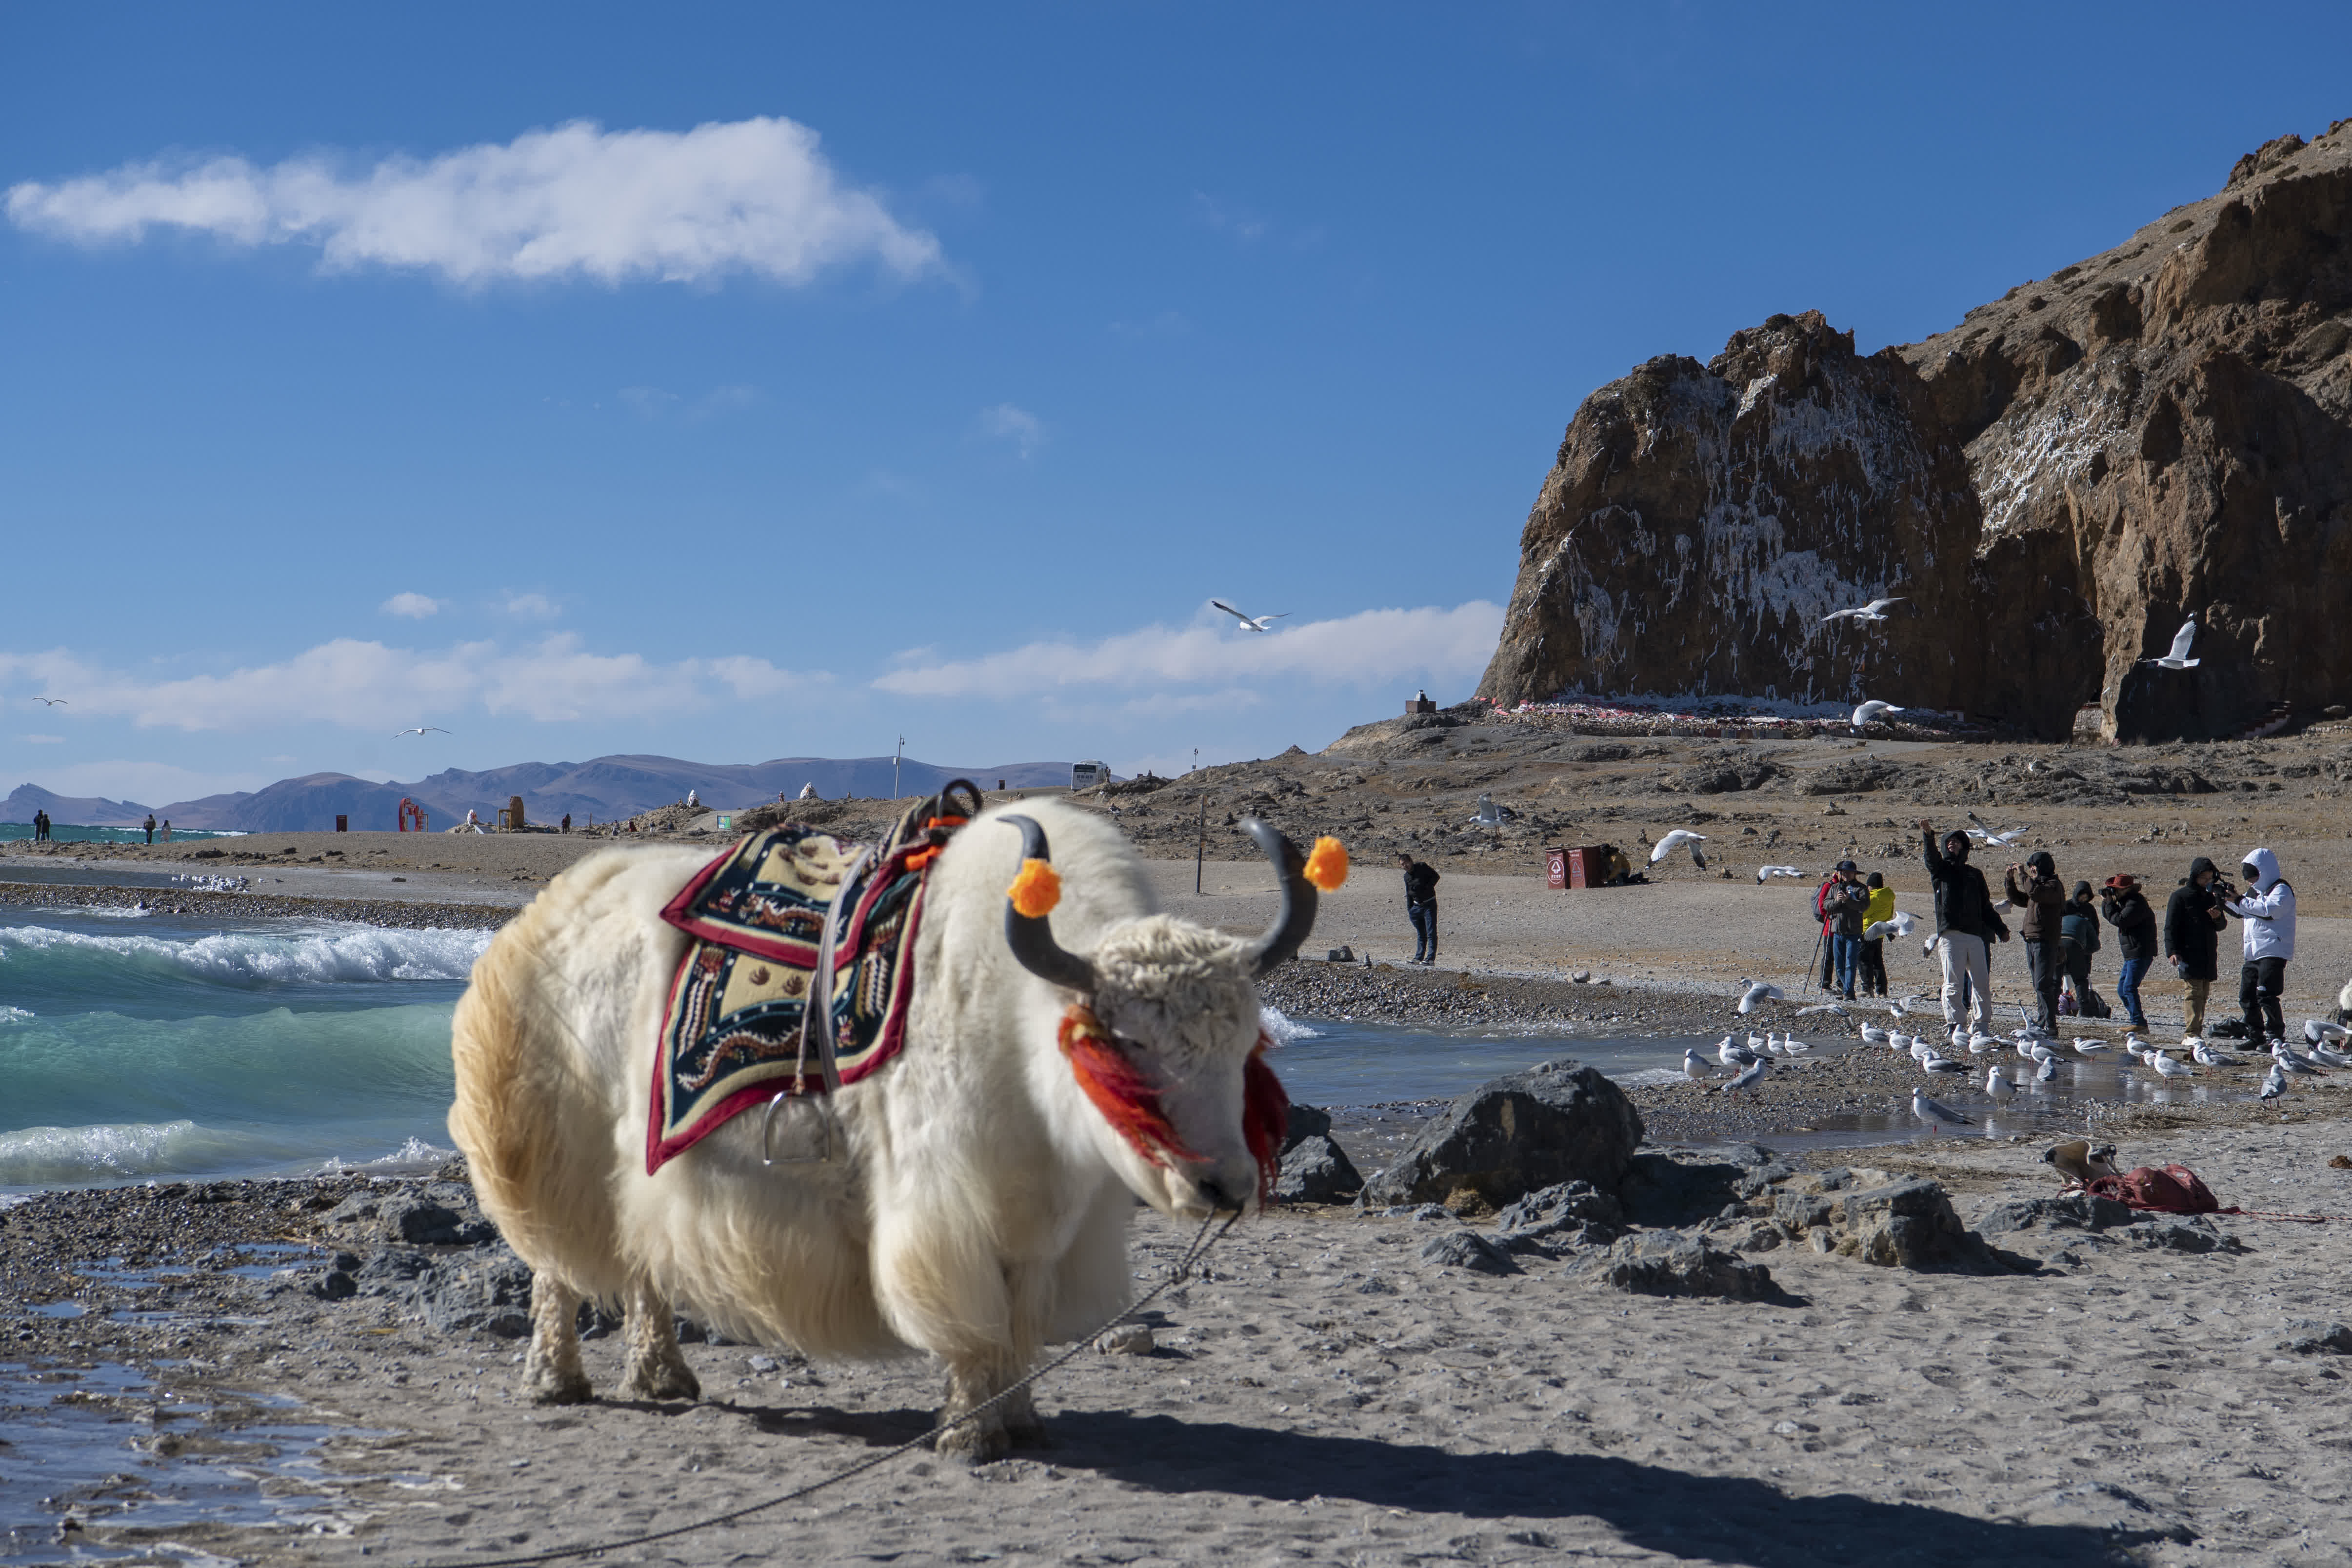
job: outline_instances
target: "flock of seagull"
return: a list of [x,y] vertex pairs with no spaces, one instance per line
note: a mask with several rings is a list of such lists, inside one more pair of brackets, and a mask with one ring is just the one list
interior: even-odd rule
[[[2197,668],[2200,661],[2190,654],[2198,627],[2193,612],[2177,632],[2167,653],[2139,662],[2175,671]],[[1887,622],[1887,608],[1908,601],[1905,596],[1875,598],[1864,605],[1835,611],[1822,618],[1822,625],[1843,620],[1860,625]],[[1865,700],[1853,709],[1850,725],[1855,729],[1888,715],[1906,712],[1906,708],[1877,700]]]
[[[1975,1059],[2008,1051],[2032,1071],[2012,1078],[1998,1061],[1986,1064],[1981,1086],[1996,1105],[2007,1104],[2021,1091],[2055,1082],[2064,1050],[2087,1061],[2116,1049],[2165,1080],[2197,1078],[2200,1070],[2247,1065],[2247,1059],[2218,1049],[2200,1037],[2189,1037],[2179,1048],[2158,1048],[2127,1030],[2120,1043],[2081,1036],[2068,1040],[2043,1031],[2021,1006],[2022,1025],[2005,1037],[1955,1024],[1944,1040],[1866,1021],[1858,1030],[1862,1044],[1910,1056],[1923,1072],[1964,1083],[1976,1077]],[[2352,1055],[2337,1047],[2348,1038],[2345,1027],[2314,1019],[2303,1023],[2304,1050],[2275,1040],[2269,1048],[2271,1066],[2259,1095],[2265,1102],[2283,1096],[2292,1078],[2352,1069]],[[1744,1042],[1729,1032],[1716,1043],[1716,1061],[1735,1076],[1713,1087],[1717,1093],[1750,1090],[1762,1082],[1774,1060],[1809,1055],[1814,1048],[1805,1040],[1769,1030],[1747,1034]],[[1923,1087],[1914,1086],[1911,1105],[1913,1115],[1933,1127],[1975,1126],[1976,1119],[1931,1097]],[[1744,983],[1738,1010],[1744,1016],[1785,997],[1780,988],[1765,982]],[[1712,1082],[1717,1070],[1695,1048],[1684,1057],[1684,1075],[1691,1082]],[[1887,1001],[1888,1024],[1898,1023],[1930,999],[1923,993]],[[1844,1004],[1832,1001],[1800,1008],[1797,1016],[1852,1017]],[[2175,1049],[2186,1049],[2189,1061],[2177,1059]],[[1878,923],[1891,931],[1896,922]]]

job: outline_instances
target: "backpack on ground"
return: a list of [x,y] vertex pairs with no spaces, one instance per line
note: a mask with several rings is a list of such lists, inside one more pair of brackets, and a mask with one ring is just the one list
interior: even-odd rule
[[2185,1215],[2216,1213],[2221,1208],[2217,1199],[2191,1169],[2176,1164],[2160,1168],[2140,1166],[2120,1176],[2095,1177],[2089,1185],[2090,1193],[2123,1203],[2135,1210]]

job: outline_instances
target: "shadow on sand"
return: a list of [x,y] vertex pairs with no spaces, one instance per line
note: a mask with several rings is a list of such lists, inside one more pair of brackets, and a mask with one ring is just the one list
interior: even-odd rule
[[[1795,1497],[1761,1479],[1696,1474],[1604,1455],[1540,1451],[1463,1455],[1424,1446],[1126,1413],[1066,1410],[1047,1416],[1054,1447],[1023,1456],[1169,1495],[1214,1493],[1278,1501],[1345,1500],[1381,1508],[1501,1520],[1598,1519],[1627,1544],[1690,1560],[1764,1568],[1878,1568],[1894,1563],[1963,1568],[1990,1563],[2107,1568],[2139,1562],[2135,1547],[2186,1533],[2147,1516],[2147,1528],[2023,1524],[1979,1519],[1918,1503],[1877,1501],[1849,1494]],[[850,1437],[877,1448],[904,1442],[929,1425],[925,1411],[856,1412],[806,1406],[743,1408],[765,1430]],[[2124,1515],[2135,1505],[2116,1496],[2109,1505]]]

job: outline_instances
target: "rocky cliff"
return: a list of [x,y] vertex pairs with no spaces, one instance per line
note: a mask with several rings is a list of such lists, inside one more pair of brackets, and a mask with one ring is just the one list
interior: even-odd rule
[[[1570,424],[1524,531],[1518,584],[1480,695],[1513,703],[1562,693],[1771,696],[1810,702],[1881,698],[2063,735],[2083,706],[2098,703],[2108,737],[2135,740],[2232,734],[2277,716],[2311,716],[2352,695],[2352,625],[2337,610],[2352,547],[2352,120],[2310,143],[2285,136],[2241,159],[2221,193],[2168,214],[2109,252],[2017,288],[1927,341],[1864,357],[1818,313],[1770,318],[1707,362],[1661,357],[1591,394]],[[2145,666],[2192,612],[2201,623],[2193,673]],[[1893,621],[1865,629],[1822,616],[1881,595],[1905,595]]]

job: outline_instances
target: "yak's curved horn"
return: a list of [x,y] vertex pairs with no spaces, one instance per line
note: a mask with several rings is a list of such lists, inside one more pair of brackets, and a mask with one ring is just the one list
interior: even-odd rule
[[[1062,949],[1052,935],[1048,916],[1024,916],[1008,896],[1005,915],[1005,936],[1013,954],[1026,970],[1047,981],[1090,996],[1096,986],[1095,969],[1088,960]],[[1034,820],[1024,815],[1008,814],[997,820],[1019,829],[1023,836],[1023,859],[1050,862],[1050,851],[1045,832]]]
[[1279,877],[1282,903],[1275,923],[1245,952],[1254,977],[1261,977],[1295,956],[1310,934],[1318,913],[1318,893],[1304,875],[1306,857],[1289,839],[1268,823],[1255,818],[1245,818],[1240,824],[1273,862]]

